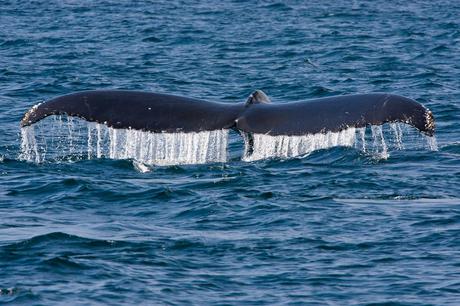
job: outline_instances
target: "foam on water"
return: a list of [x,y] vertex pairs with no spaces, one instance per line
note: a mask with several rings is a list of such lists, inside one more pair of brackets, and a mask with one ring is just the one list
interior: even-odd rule
[[[130,129],[114,129],[101,124],[87,122],[83,120],[70,117],[51,116],[34,125],[26,127],[21,130],[22,139],[20,159],[38,163],[47,161],[104,158],[119,159],[131,159],[136,162],[135,167],[143,172],[148,171],[148,165],[202,164],[212,162],[227,162],[228,130],[207,131],[192,133],[153,133]],[[345,147],[352,147],[378,158],[388,158],[390,150],[396,150],[418,148],[437,150],[436,138],[432,137],[427,137],[405,124],[394,123],[381,126],[372,126],[365,128],[357,128],[351,127],[342,131],[299,136],[273,136],[261,134],[251,134],[252,141],[247,134],[244,138],[245,146],[242,159],[246,161],[252,161],[269,158],[288,158],[307,155],[316,150],[340,146]]]

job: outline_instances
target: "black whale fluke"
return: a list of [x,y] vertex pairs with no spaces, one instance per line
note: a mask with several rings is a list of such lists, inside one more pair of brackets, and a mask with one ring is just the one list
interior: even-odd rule
[[412,125],[420,131],[430,136],[434,135],[434,119],[432,113],[422,105],[415,101],[398,95],[377,93],[373,94],[365,94],[337,96],[315,99],[307,101],[282,104],[256,104],[246,109],[244,113],[240,114],[236,127],[244,132],[274,135],[301,135],[341,131],[350,127],[363,127],[369,125],[381,125],[388,122],[402,122]]
[[22,126],[30,125],[50,115],[65,115],[78,117],[91,122],[101,123],[114,128],[129,128],[153,132],[196,132],[210,130],[227,129],[234,126],[234,121],[244,106],[235,104],[216,103],[171,95],[135,91],[107,90],[79,92],[55,98],[38,105],[27,112],[21,122]]
[[340,131],[350,127],[363,127],[367,125],[379,125],[389,122],[402,122],[412,125],[420,131],[430,136],[434,135],[434,119],[432,113],[422,105],[411,99],[396,95],[382,93],[336,96],[291,103],[273,104],[262,91],[255,91],[245,103],[218,103],[170,95],[135,91],[102,90],[79,92],[55,98],[31,108],[25,115],[21,122],[22,127],[31,125],[50,115],[65,115],[78,117],[88,121],[101,123],[114,128],[129,128],[153,132],[197,132],[232,128],[243,132],[273,135],[302,135]]

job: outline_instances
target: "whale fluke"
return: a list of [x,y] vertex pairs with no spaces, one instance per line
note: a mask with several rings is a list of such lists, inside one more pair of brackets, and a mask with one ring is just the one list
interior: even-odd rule
[[134,129],[158,133],[163,132],[195,132],[228,129],[234,126],[235,119],[243,109],[242,105],[211,102],[171,95],[134,91],[112,90],[102,90],[98,91],[84,91],[58,97],[35,106],[27,112],[21,122],[21,126],[27,126],[35,123],[50,115],[67,115],[81,118],[87,121],[101,123],[113,128]]
[[283,135],[292,136],[341,131],[350,127],[363,127],[367,125],[379,125],[389,122],[402,122],[413,126],[428,136],[434,135],[434,119],[432,113],[421,104],[411,99],[396,95],[383,93],[336,96],[297,102],[277,104],[269,103],[270,99],[261,91],[255,91],[246,102],[233,104],[212,102],[171,95],[134,91],[102,90],[100,91],[85,91],[58,97],[31,108],[25,115],[21,122],[22,127],[31,125],[50,115],[65,115],[79,117],[88,121],[102,123],[114,128],[135,129],[157,133],[164,132],[195,132],[228,129],[234,129],[251,134]]
[[377,94],[364,94],[327,97],[308,101],[279,104],[255,104],[245,110],[238,119],[236,128],[247,133],[267,134],[272,136],[285,135],[293,136],[340,131],[352,127],[363,127],[369,125],[379,125],[389,122],[402,122],[413,126],[422,132],[430,136],[434,136],[434,119],[432,113],[422,105],[411,99],[396,95],[376,93]]

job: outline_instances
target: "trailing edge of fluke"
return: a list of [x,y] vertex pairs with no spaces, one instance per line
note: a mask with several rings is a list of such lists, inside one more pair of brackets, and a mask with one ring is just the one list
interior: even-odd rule
[[50,115],[65,115],[78,117],[91,122],[101,123],[113,128],[135,129],[157,133],[164,132],[195,132],[226,129],[235,129],[241,132],[262,134],[295,136],[320,133],[337,132],[352,127],[363,127],[369,125],[379,125],[389,122],[402,122],[413,126],[428,136],[433,136],[435,127],[433,113],[419,103],[409,98],[391,94],[381,93],[335,96],[290,103],[273,104],[263,92],[258,90],[251,94],[246,102],[234,104],[211,102],[178,96],[136,91],[109,90],[79,92],[54,98],[31,108],[25,115],[21,122],[21,127],[31,125]]

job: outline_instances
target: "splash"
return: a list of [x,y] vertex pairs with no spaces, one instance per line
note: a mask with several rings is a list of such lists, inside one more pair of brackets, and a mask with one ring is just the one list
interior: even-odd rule
[[20,159],[40,163],[46,161],[102,158],[121,159],[133,159],[141,164],[152,165],[201,164],[212,162],[226,162],[227,155],[228,130],[207,131],[192,133],[153,133],[129,129],[114,129],[101,124],[87,122],[82,120],[69,117],[62,118],[58,116],[54,118],[42,120],[45,122],[22,128],[21,133],[22,138]]
[[252,134],[252,141],[245,135],[245,147],[243,161],[252,161],[269,158],[288,158],[307,155],[314,151],[338,146],[355,148],[361,151],[380,159],[388,159],[390,150],[401,150],[406,148],[415,149],[422,147],[434,151],[438,150],[435,137],[428,137],[421,134],[405,124],[399,123],[392,123],[381,126],[373,126],[362,128],[357,128],[351,127],[345,130],[338,132],[319,133],[301,136],[273,136],[262,134]]

